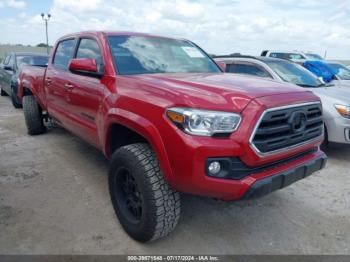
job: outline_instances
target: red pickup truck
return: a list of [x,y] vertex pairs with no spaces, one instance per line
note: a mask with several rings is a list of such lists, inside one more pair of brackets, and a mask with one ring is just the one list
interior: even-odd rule
[[244,199],[258,197],[287,186],[323,168],[326,162],[326,155],[318,148],[323,139],[322,109],[319,99],[309,91],[287,84],[244,76],[235,76],[223,73],[219,66],[200,48],[190,41],[137,33],[115,32],[81,32],[62,37],[57,41],[46,69],[31,67],[24,68],[20,76],[18,93],[23,99],[24,114],[29,135],[36,135],[45,132],[45,121],[53,121],[100,149],[111,162],[109,173],[109,188],[113,205],[120,222],[127,233],[136,240],[146,242],[165,236],[175,228],[180,215],[180,192],[228,200]]

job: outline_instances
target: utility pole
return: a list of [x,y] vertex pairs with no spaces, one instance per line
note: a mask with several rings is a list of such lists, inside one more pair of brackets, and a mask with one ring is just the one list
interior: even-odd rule
[[50,20],[51,16],[50,14],[45,15],[44,13],[41,13],[41,16],[44,21],[45,21],[46,35],[46,40],[47,54],[49,54],[49,50],[48,35],[48,21]]

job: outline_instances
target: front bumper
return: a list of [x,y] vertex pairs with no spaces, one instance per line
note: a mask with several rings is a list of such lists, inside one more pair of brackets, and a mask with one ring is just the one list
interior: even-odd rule
[[330,118],[324,120],[327,129],[328,141],[330,142],[346,144],[350,144],[350,119],[348,119],[340,116],[338,117]]
[[241,199],[247,199],[261,197],[270,193],[288,186],[295,182],[304,178],[321,169],[325,166],[327,159],[326,155],[322,155],[312,161],[299,166],[266,178],[259,180],[253,184],[250,188],[244,195]]

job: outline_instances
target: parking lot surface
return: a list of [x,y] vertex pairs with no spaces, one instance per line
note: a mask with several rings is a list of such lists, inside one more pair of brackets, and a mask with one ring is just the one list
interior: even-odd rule
[[187,195],[182,195],[182,216],[176,230],[168,237],[149,244],[141,244],[130,239],[122,229],[115,215],[110,202],[107,184],[107,176],[108,162],[101,153],[78,138],[60,128],[53,129],[41,136],[29,137],[26,132],[22,110],[13,109],[9,97],[0,97],[0,254],[242,254],[350,254],[350,147],[333,148],[328,150],[329,161],[325,169],[289,187],[257,200],[233,202],[224,202]]

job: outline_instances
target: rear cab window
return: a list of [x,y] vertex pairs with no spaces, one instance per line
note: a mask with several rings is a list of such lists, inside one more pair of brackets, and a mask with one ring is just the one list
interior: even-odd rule
[[271,76],[267,71],[260,67],[255,65],[245,63],[243,64],[235,63],[228,66],[228,72],[232,73],[241,74],[252,75],[262,77],[271,78]]
[[57,68],[64,70],[68,70],[68,67],[69,63],[73,56],[75,47],[76,40],[74,39],[68,39],[60,42],[59,43],[56,49],[55,55],[54,56],[53,65]]

